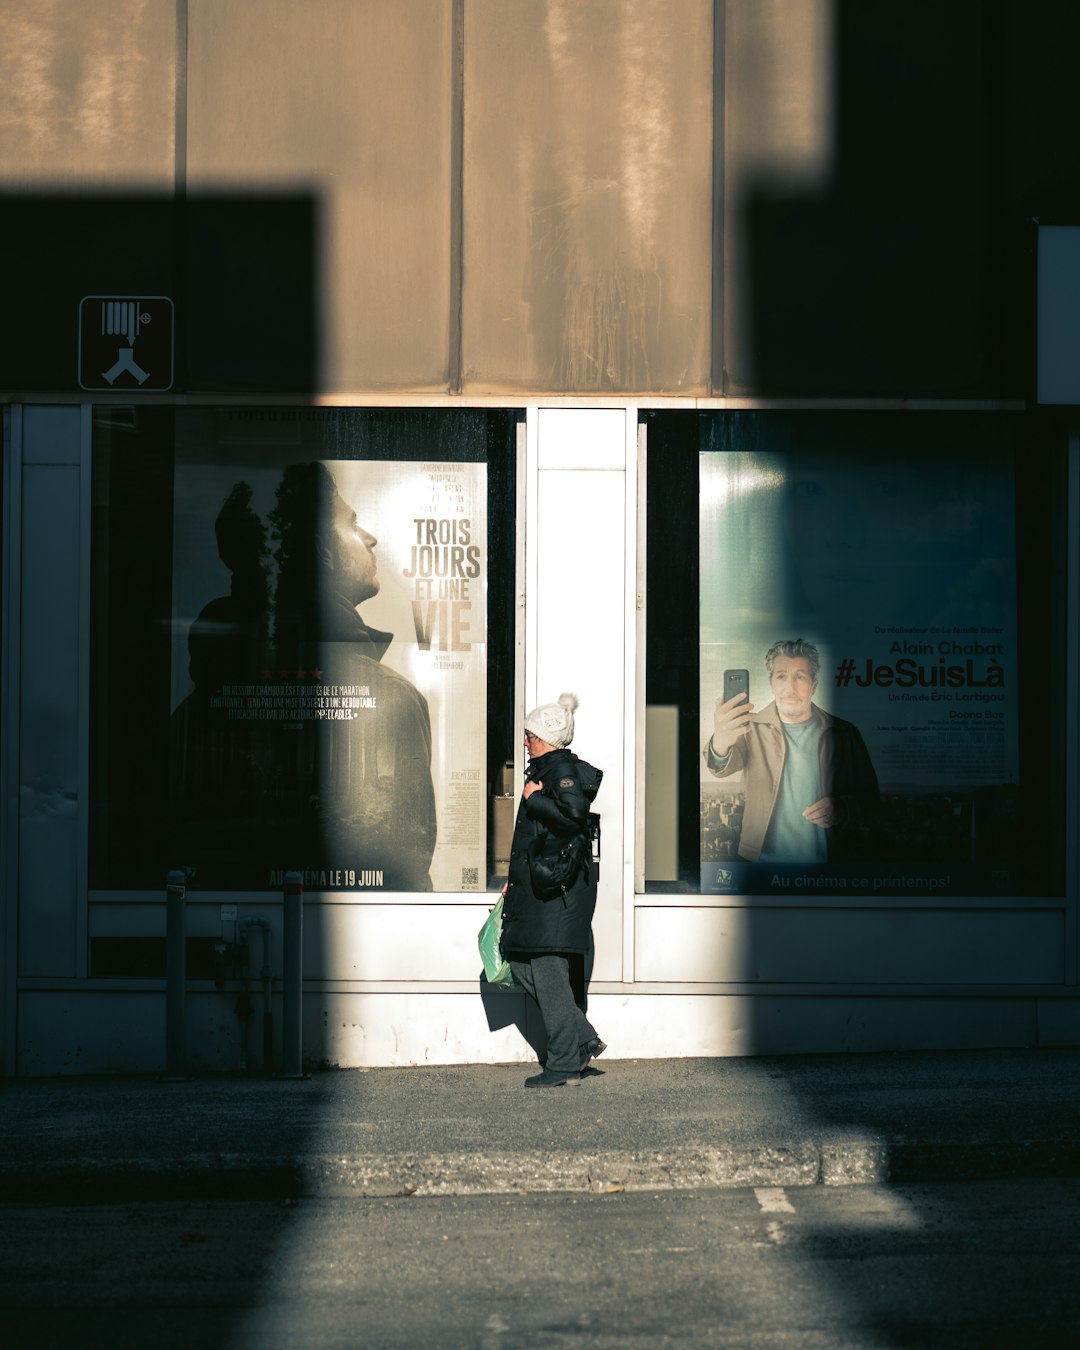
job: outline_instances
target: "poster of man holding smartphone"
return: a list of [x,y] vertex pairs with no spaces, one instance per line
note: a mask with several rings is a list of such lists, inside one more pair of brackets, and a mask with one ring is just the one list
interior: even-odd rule
[[827,713],[813,702],[820,670],[819,648],[801,638],[776,641],[765,654],[764,663],[773,700],[758,712],[749,700],[749,671],[742,669],[724,671],[724,695],[716,699],[712,733],[703,750],[708,770],[719,779],[741,774],[745,803],[737,856],[745,861],[764,865],[858,860],[864,853],[879,802],[877,779],[862,736],[853,724]]
[[975,443],[976,452],[929,439],[914,449],[902,442],[879,444],[872,424],[784,420],[777,430],[758,421],[708,426],[699,457],[699,701],[700,887],[703,894],[872,896],[1005,894],[1024,884],[1020,828],[1015,515],[1011,450]]

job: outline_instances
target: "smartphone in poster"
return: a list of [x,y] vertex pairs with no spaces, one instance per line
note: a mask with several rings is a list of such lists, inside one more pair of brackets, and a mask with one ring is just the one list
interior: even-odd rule
[[208,446],[198,414],[178,444],[175,488],[172,743],[174,852],[201,884],[243,889],[279,888],[288,869],[302,872],[307,890],[336,892],[480,890],[486,881],[486,465],[479,463],[354,458],[332,437],[322,413],[303,434],[274,443],[272,412],[262,433]]
[[[1017,884],[1014,823],[1018,784],[1015,540],[1011,460],[990,453],[983,457],[828,454],[821,452],[703,452],[700,457],[700,542],[701,890],[708,892],[949,896],[1012,891]],[[739,671],[749,671],[749,694],[738,693]]]

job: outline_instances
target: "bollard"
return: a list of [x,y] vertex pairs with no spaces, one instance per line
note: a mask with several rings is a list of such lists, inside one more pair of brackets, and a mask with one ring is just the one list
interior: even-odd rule
[[269,921],[263,921],[261,925],[262,937],[262,964],[260,975],[263,985],[263,1041],[262,1062],[263,1072],[268,1076],[272,1076],[274,1069],[273,1040],[273,979],[272,956],[272,929]]
[[283,941],[282,1065],[281,1078],[303,1078],[302,1055],[303,935],[303,875],[295,870],[285,874],[284,885]]
[[181,870],[172,870],[166,876],[166,1067],[164,1076],[166,1081],[183,1081],[187,1076],[186,996],[186,873]]

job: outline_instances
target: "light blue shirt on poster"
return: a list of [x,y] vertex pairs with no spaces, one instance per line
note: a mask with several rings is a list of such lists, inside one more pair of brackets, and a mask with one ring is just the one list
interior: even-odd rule
[[777,800],[760,859],[764,863],[805,863],[824,862],[827,858],[827,832],[803,818],[802,812],[823,796],[820,775],[820,744],[822,729],[820,719],[812,716],[807,722],[782,725],[786,740],[786,756]]

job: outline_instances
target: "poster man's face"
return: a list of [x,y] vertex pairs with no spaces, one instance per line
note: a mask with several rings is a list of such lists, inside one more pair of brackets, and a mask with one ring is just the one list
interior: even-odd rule
[[355,512],[339,494],[334,498],[332,529],[335,581],[342,594],[355,605],[376,595],[380,587],[374,550],[377,540],[360,526]]
[[806,721],[812,716],[811,699],[817,684],[811,678],[808,657],[788,657],[780,655],[776,658],[769,679],[781,721],[788,723],[796,723]]

